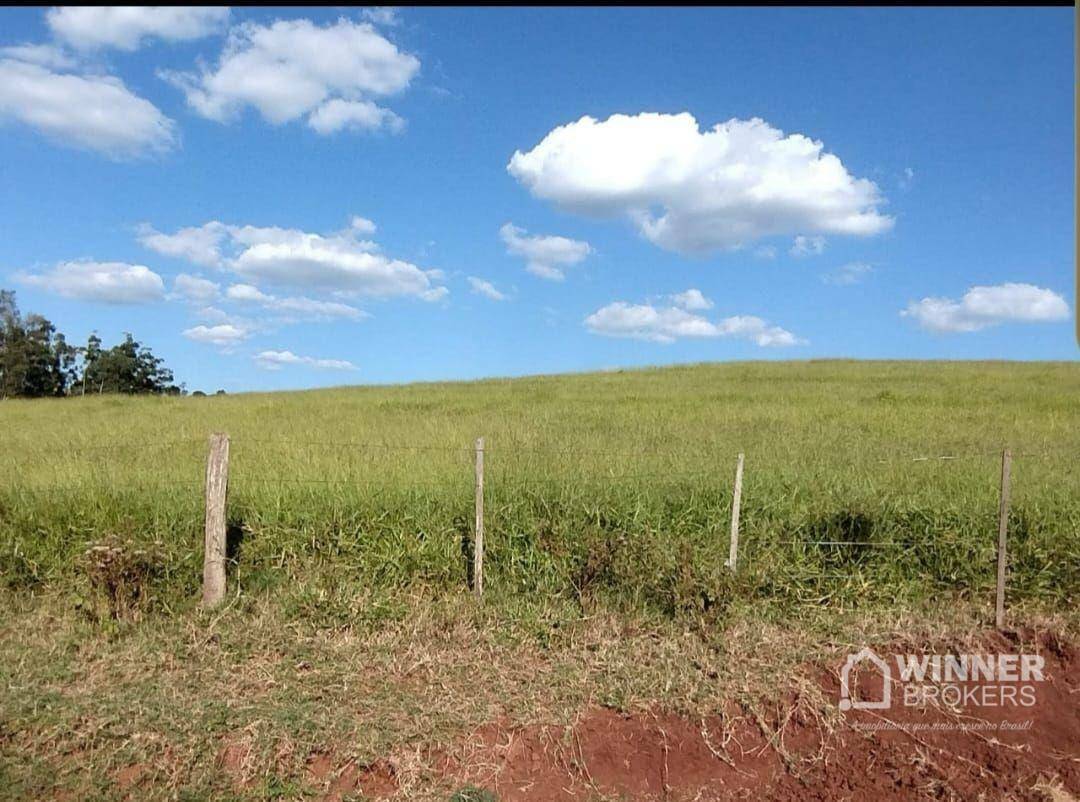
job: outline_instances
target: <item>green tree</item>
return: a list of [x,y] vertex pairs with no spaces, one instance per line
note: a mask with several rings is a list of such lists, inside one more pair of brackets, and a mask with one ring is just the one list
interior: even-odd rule
[[182,394],[183,388],[174,384],[174,375],[149,348],[137,342],[129,332],[124,341],[110,349],[103,349],[101,339],[95,334],[90,335],[85,348],[72,347],[51,322],[43,316],[32,314],[24,316],[19,312],[13,291],[0,290],[0,398],[57,396],[92,393],[159,394]]
[[163,366],[163,359],[154,356],[150,348],[139,344],[130,333],[126,333],[124,341],[108,350],[102,350],[100,339],[95,335],[91,335],[84,353],[83,384],[84,392],[136,394],[153,393],[179,393],[180,389],[174,385],[174,377],[172,371]]
[[68,385],[69,371],[74,369],[74,353],[52,323],[42,316],[33,314],[23,317],[19,312],[13,292],[0,290],[0,397],[35,397],[64,395]]

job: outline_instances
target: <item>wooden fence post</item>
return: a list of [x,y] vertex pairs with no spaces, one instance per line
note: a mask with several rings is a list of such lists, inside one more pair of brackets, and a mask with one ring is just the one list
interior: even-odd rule
[[744,455],[741,451],[738,455],[733,495],[728,566],[735,573],[737,562],[741,496],[744,462]]
[[482,597],[483,591],[484,524],[484,437],[476,439],[475,452],[475,521],[473,567],[474,590],[477,597]]
[[997,558],[996,607],[996,627],[1000,630],[1004,628],[1004,609],[1007,556],[1007,531],[1009,507],[1011,463],[1011,449],[1005,448],[1002,455]]
[[226,552],[226,502],[228,479],[229,438],[226,433],[213,433],[210,439],[210,447],[206,471],[204,563],[203,578],[203,607],[213,607],[224,599],[226,580],[225,570]]

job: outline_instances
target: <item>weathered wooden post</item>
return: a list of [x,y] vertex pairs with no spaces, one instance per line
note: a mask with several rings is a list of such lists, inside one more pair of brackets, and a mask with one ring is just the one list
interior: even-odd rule
[[206,474],[204,562],[203,581],[203,606],[208,608],[218,605],[224,598],[226,586],[225,564],[226,558],[226,502],[228,479],[229,438],[227,434],[214,432],[211,436]]
[[996,610],[996,627],[1000,630],[1004,628],[1004,607],[1007,561],[1007,533],[1011,472],[1011,449],[1005,448],[1002,455],[997,557]]
[[473,568],[474,590],[477,598],[482,597],[483,591],[484,524],[484,437],[476,439],[475,452],[475,522]]
[[735,572],[737,563],[740,510],[744,461],[744,455],[741,451],[738,455],[733,495],[728,566],[732,572]]

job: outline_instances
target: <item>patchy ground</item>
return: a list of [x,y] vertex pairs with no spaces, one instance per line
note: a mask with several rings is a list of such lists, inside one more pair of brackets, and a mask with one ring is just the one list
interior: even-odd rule
[[[486,789],[505,802],[569,802],[594,799],[675,800],[1010,799],[1067,800],[1080,795],[1080,655],[1075,647],[1045,633],[1030,642],[1045,661],[1044,680],[1034,684],[1034,703],[1029,706],[949,706],[933,703],[911,708],[898,700],[888,711],[853,710],[827,718],[819,704],[840,699],[839,672],[811,667],[817,679],[757,712],[732,702],[723,714],[693,719],[659,712],[630,715],[601,707],[589,709],[571,726],[533,725],[519,728],[500,721],[481,728],[450,750],[425,755],[434,775],[427,781],[450,787]],[[356,792],[366,798],[409,797],[409,787],[399,784],[392,759],[361,767],[350,761],[336,768],[329,753],[315,753],[308,761],[309,782],[325,790],[324,800],[338,800]],[[986,652],[1010,653],[1020,649],[1019,638],[992,634],[981,642]],[[881,655],[905,654],[914,644],[894,644]],[[881,698],[871,687],[867,698]]]
[[[107,625],[89,620],[63,597],[15,600],[0,623],[0,800],[332,800],[387,799],[429,802],[569,802],[573,800],[858,799],[1077,799],[1080,795],[1080,628],[1069,614],[1015,611],[1013,620],[1029,623],[1011,636],[988,630],[986,604],[953,601],[944,620],[940,602],[924,609],[846,611],[813,605],[775,617],[759,605],[729,611],[723,622],[648,619],[598,608],[584,613],[576,605],[496,606],[448,596],[350,597],[350,606],[329,616],[322,597],[295,608],[269,595],[234,602],[220,611],[180,610]],[[971,709],[942,707],[840,712],[839,670],[846,656],[870,644],[884,657],[908,653],[1036,653],[1045,659],[1045,676],[1030,707]],[[860,699],[882,693],[871,672],[857,674]],[[880,729],[886,717],[900,727]]]

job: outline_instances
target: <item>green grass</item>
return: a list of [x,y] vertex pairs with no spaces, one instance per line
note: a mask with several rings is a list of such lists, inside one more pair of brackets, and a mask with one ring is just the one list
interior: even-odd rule
[[[10,612],[0,624],[0,798],[124,798],[118,771],[142,766],[140,799],[295,798],[316,794],[303,769],[311,751],[333,750],[336,763],[393,757],[405,799],[446,799],[461,786],[439,786],[422,749],[453,744],[488,721],[564,721],[591,704],[705,714],[734,696],[750,703],[810,659],[891,638],[953,637],[991,621],[1001,448],[1014,450],[1010,538],[1009,620],[1073,627],[1080,586],[1080,365],[1066,364],[829,362],[707,365],[617,373],[201,398],[94,398],[0,403],[0,603]],[[208,436],[214,430],[231,434],[229,521],[242,537],[230,563],[228,604],[216,612],[200,611],[203,476]],[[117,621],[93,584],[85,550],[100,541],[118,545],[137,568],[144,595]],[[486,596],[477,605],[465,589],[473,504],[473,442],[486,437]],[[734,466],[738,452],[746,453],[739,573],[725,570]],[[244,765],[227,770],[219,756],[229,744],[244,748]],[[815,545],[820,541],[856,541],[867,545]],[[913,462],[919,455],[963,458]]]
[[[637,609],[674,613],[685,607],[721,607],[732,593],[777,602],[850,604],[939,593],[984,594],[993,584],[1000,449],[1008,444],[1016,454],[1010,524],[1012,597],[1070,603],[1080,584],[1080,486],[1074,466],[1080,443],[1080,366],[1070,364],[944,363],[831,362],[709,365],[600,374],[203,398],[97,398],[3,403],[0,410],[6,453],[0,495],[0,573],[10,589],[75,585],[86,545],[108,536],[154,549],[160,562],[157,597],[173,605],[197,593],[200,577],[203,474],[207,435],[218,429],[231,435],[229,519],[241,535],[232,577],[251,593],[286,586],[302,605],[345,580],[365,587],[457,589],[464,584],[473,509],[473,441],[486,437],[487,585],[493,596],[601,597]],[[725,570],[734,463],[738,451],[747,453],[739,579],[729,583]],[[956,460],[911,461],[918,456],[959,456]],[[873,545],[812,545],[820,541],[854,541]]]

